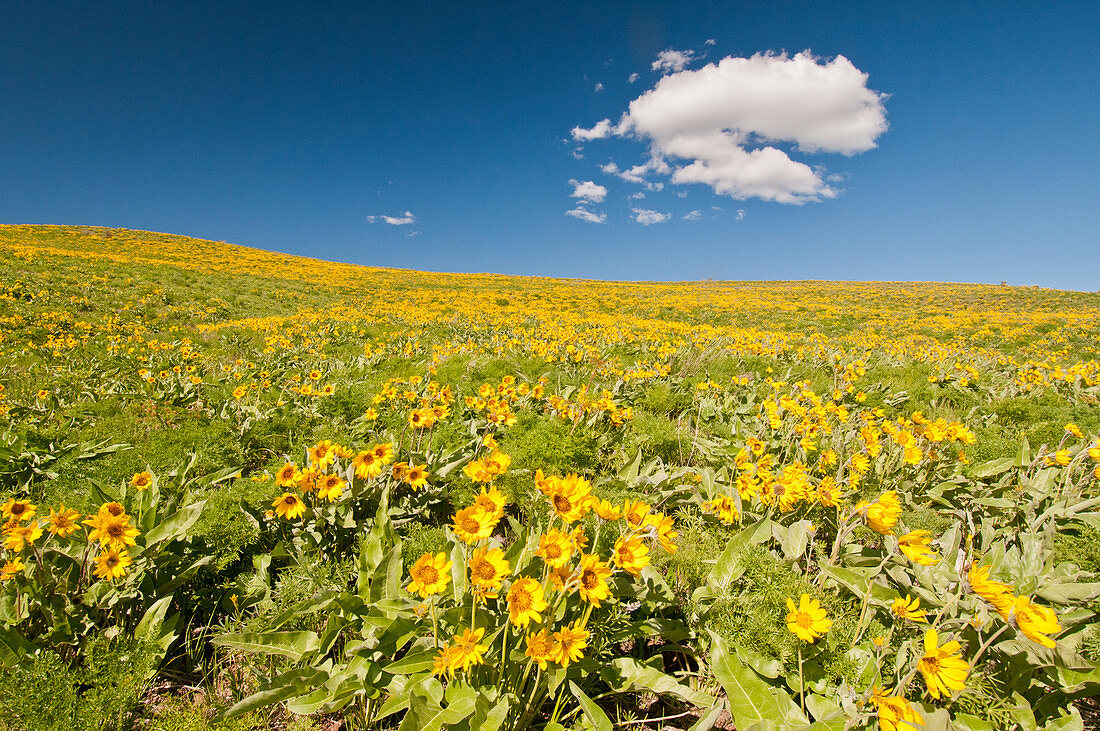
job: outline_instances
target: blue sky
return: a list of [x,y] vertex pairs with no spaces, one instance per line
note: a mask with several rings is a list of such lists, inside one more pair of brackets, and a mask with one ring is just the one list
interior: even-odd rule
[[[615,279],[829,279],[975,281],[1100,290],[1100,83],[1100,3],[1069,3],[713,3],[232,3],[42,3],[5,3],[0,47],[0,222],[104,225],[179,233],[332,260],[439,271],[479,271]],[[842,141],[819,142],[811,106],[771,104],[792,90],[777,82],[804,52],[805,93],[836,113]],[[779,165],[765,174],[802,176],[798,204],[777,201],[789,192],[744,182],[753,176],[736,162],[769,147]],[[633,183],[606,171],[645,164],[653,156],[665,165]],[[589,141],[574,138],[606,118],[617,133]],[[885,129],[860,127],[852,109],[884,120]],[[662,85],[645,110],[630,104]],[[588,183],[589,200],[578,208],[577,184]],[[711,127],[678,134],[709,114]],[[695,80],[704,84],[695,96],[677,94]]]

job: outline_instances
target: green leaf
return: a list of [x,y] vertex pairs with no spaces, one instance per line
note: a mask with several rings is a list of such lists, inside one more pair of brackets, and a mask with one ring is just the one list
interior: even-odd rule
[[899,596],[896,592],[879,584],[860,572],[839,566],[822,563],[820,567],[821,572],[825,574],[859,598],[865,596],[870,588],[870,600],[881,606],[890,605]]
[[709,707],[714,703],[715,699],[707,694],[684,686],[668,675],[631,657],[622,657],[614,659],[610,664],[628,684],[623,689],[631,688],[644,689],[663,695],[672,695],[696,706]]
[[1006,472],[1015,466],[1015,458],[1007,457],[985,462],[974,466],[970,473],[972,477],[980,479],[995,476]]
[[156,663],[151,663],[149,670],[150,675],[155,673],[172,643],[177,636],[175,629],[179,619],[178,613],[166,620],[167,613],[173,596],[169,595],[158,600],[148,608],[136,628],[134,634],[135,639],[158,648]]
[[434,649],[430,649],[415,653],[411,653],[400,659],[383,666],[383,671],[394,675],[406,675],[431,670],[440,651]]
[[756,722],[769,722],[777,729],[804,729],[809,725],[809,721],[789,695],[781,689],[771,686],[729,653],[722,639],[712,631],[708,630],[711,640],[711,668],[726,693],[731,715],[738,728],[748,728]]
[[12,628],[0,625],[0,666],[10,667],[22,661],[26,655],[33,653],[37,648],[23,637],[19,632]]
[[690,727],[689,731],[710,731],[714,726],[725,710],[723,704],[719,703],[711,708],[706,714],[699,718],[697,722]]
[[275,631],[277,632],[227,634],[214,639],[214,644],[250,652],[280,655],[296,661],[306,654],[319,649],[320,639],[316,633],[305,631]]
[[586,717],[592,724],[596,731],[612,731],[612,726],[610,721],[605,712],[593,701],[571,680],[569,683],[570,690],[577,699]]
[[707,577],[707,585],[724,592],[732,582],[739,578],[744,572],[746,568],[742,560],[743,553],[748,546],[754,543],[760,543],[769,539],[771,535],[771,520],[766,516],[759,521],[745,528],[732,536]]
[[265,685],[264,689],[239,701],[221,715],[220,719],[230,719],[250,712],[288,699],[301,694],[324,680],[326,674],[313,668],[297,668],[274,678]]
[[187,532],[199,519],[206,504],[206,500],[200,500],[180,509],[145,534],[145,547],[148,548],[168,540],[185,538]]

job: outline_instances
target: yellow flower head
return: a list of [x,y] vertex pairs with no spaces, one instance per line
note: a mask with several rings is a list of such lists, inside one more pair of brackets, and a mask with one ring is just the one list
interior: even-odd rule
[[1084,438],[1084,436],[1079,427],[1074,423],[1067,423],[1065,426],[1065,431],[1079,439]]
[[856,508],[863,511],[869,527],[883,535],[893,535],[893,529],[897,522],[901,512],[901,507],[894,491],[889,491],[882,494],[876,501],[869,503],[860,503]]
[[934,629],[926,630],[924,641],[925,653],[917,665],[924,678],[929,695],[938,700],[943,694],[950,696],[952,692],[963,689],[970,670],[968,663],[957,655],[961,647],[959,642],[951,641],[941,646],[938,645],[938,634]]
[[733,500],[729,497],[725,496],[720,496],[703,504],[702,508],[704,512],[714,513],[724,522],[728,524],[734,524],[740,521],[740,515]]
[[153,476],[149,471],[143,471],[134,474],[130,481],[130,485],[139,490],[143,490],[147,488],[152,484]]
[[19,558],[17,557],[10,560],[6,561],[2,568],[0,568],[0,581],[7,581],[17,574],[21,573],[25,568],[25,563]]
[[590,636],[590,632],[584,629],[581,620],[577,620],[573,626],[567,625],[553,635],[553,646],[551,652],[552,659],[564,668],[571,662],[576,662],[583,658],[583,651],[587,646],[587,641]]
[[16,524],[5,528],[4,535],[5,539],[4,544],[6,548],[12,551],[22,551],[26,544],[32,544],[42,535],[42,531],[36,522],[24,526]]
[[907,594],[904,599],[900,598],[895,599],[891,606],[891,610],[898,618],[907,619],[918,622],[926,621],[926,610],[919,609],[920,603],[919,598],[912,598]]
[[1055,648],[1056,642],[1047,636],[1060,632],[1062,628],[1058,621],[1055,613],[1050,608],[1032,603],[1030,597],[1022,596],[1016,598],[1008,614],[1008,622],[1014,625],[1028,638],[1048,648]]
[[89,541],[98,541],[105,549],[114,548],[123,549],[127,546],[135,545],[135,538],[139,535],[140,531],[130,524],[129,516],[123,515],[121,516],[102,519],[89,535]]
[[278,486],[288,488],[295,486],[298,480],[297,476],[299,472],[297,465],[293,463],[286,463],[275,473],[275,479]]
[[13,498],[7,502],[0,506],[0,511],[6,520],[27,521],[35,516],[36,508],[29,500],[21,500]]
[[875,687],[871,699],[876,708],[881,731],[913,731],[919,726],[924,726],[923,717],[914,709],[904,697],[889,694],[889,692],[881,687]]
[[573,545],[569,534],[556,529],[551,529],[539,538],[539,546],[534,554],[542,558],[545,563],[554,568],[560,567],[568,562],[573,552]]
[[346,482],[340,476],[331,474],[320,477],[317,482],[317,496],[326,500],[332,502],[339,498],[343,493]]
[[499,521],[504,515],[504,509],[506,502],[504,495],[495,487],[487,488],[483,487],[481,491],[475,498],[474,504],[482,506],[495,520]]
[[827,613],[816,598],[812,598],[807,594],[802,594],[797,608],[791,597],[786,600],[789,611],[786,618],[788,630],[805,642],[812,643],[819,637],[828,632],[832,624],[832,620],[827,617]]
[[434,555],[425,552],[417,561],[410,570],[412,581],[407,589],[411,593],[418,593],[423,598],[446,591],[447,587],[451,580],[450,570],[454,562],[448,561],[445,552]]
[[553,661],[555,645],[555,640],[551,638],[550,633],[548,629],[543,629],[536,633],[528,634],[526,640],[527,646],[525,651],[525,655],[536,663],[541,670],[546,670],[549,661]]
[[495,592],[499,590],[510,569],[510,563],[503,558],[503,551],[498,548],[491,549],[482,548],[475,550],[468,563],[472,583],[483,592]]
[[557,516],[568,524],[581,520],[590,508],[589,498],[592,485],[587,481],[572,474],[555,482],[554,491],[548,494],[550,501]]
[[545,600],[542,584],[538,580],[531,578],[522,578],[513,582],[507,595],[509,618],[513,625],[520,627],[526,627],[531,621],[542,622],[541,612],[549,606]]
[[460,666],[464,671],[475,665],[484,664],[483,653],[491,648],[487,645],[478,644],[484,635],[484,628],[464,630],[461,636],[455,638],[454,643],[455,654],[452,663],[452,673]]
[[468,544],[472,544],[491,536],[498,520],[482,505],[474,504],[457,512],[453,517],[453,530],[458,538]]
[[579,592],[582,599],[598,607],[601,601],[610,597],[610,589],[606,581],[611,575],[612,571],[606,563],[600,561],[597,555],[588,554],[582,557],[577,570],[579,577]]
[[379,476],[383,469],[384,465],[381,459],[377,456],[373,450],[365,450],[359,452],[352,460],[352,465],[354,469],[356,477],[363,479],[372,479]]
[[614,547],[614,562],[621,569],[635,576],[639,576],[642,569],[650,563],[648,548],[639,536],[628,537],[624,536],[617,540]]
[[413,490],[418,490],[426,486],[428,478],[427,464],[418,465],[412,464],[409,468],[402,481],[409,485]]
[[1014,602],[1014,598],[1012,594],[1013,586],[989,578],[990,566],[978,566],[976,562],[970,566],[967,577],[970,590],[992,605],[1001,616],[1006,618]]
[[931,533],[926,530],[916,530],[898,538],[899,548],[905,556],[916,563],[926,566],[931,566],[940,562],[940,558],[937,553],[929,548]]
[[651,513],[643,519],[641,529],[648,532],[651,536],[655,537],[663,549],[670,553],[676,552],[677,548],[674,542],[678,535],[674,528],[674,520],[660,513]]
[[103,551],[96,559],[97,566],[94,572],[95,576],[108,580],[112,580],[123,577],[127,572],[127,567],[133,562],[127,551],[119,547],[110,547]]
[[612,503],[605,499],[598,499],[593,496],[591,499],[591,507],[597,514],[601,520],[608,521],[615,521],[619,519],[621,515],[621,507]]
[[271,503],[277,515],[290,520],[297,519],[303,515],[305,511],[305,503],[295,494],[287,492]]

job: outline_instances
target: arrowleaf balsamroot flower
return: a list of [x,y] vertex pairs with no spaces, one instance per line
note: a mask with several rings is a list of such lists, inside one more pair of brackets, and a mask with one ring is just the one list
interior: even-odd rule
[[908,593],[904,599],[900,598],[895,599],[890,608],[896,617],[903,619],[907,619],[918,622],[926,621],[926,610],[919,609],[920,603],[920,598],[912,598]]
[[489,549],[481,548],[475,550],[468,563],[472,583],[483,592],[497,592],[501,587],[504,579],[508,574],[511,564],[503,558],[503,551],[498,548]]
[[149,471],[143,471],[134,474],[130,481],[130,485],[139,490],[143,490],[147,488],[152,484],[153,476]]
[[521,578],[512,583],[507,595],[509,618],[513,625],[520,627],[526,627],[531,621],[542,622],[541,613],[549,606],[544,599],[543,587],[538,580],[531,578]]
[[554,657],[555,640],[550,635],[549,630],[545,628],[536,633],[528,634],[526,639],[527,645],[525,652],[525,656],[531,659],[538,665],[541,670],[546,670],[549,661],[553,661]]
[[931,533],[926,530],[914,530],[898,539],[899,548],[905,556],[916,563],[925,566],[931,566],[937,564],[941,560],[938,554],[930,549]]
[[642,569],[650,563],[648,548],[639,536],[627,537],[619,537],[615,544],[613,557],[615,564],[621,569],[635,576],[640,576]]
[[791,597],[786,600],[789,612],[786,618],[788,629],[802,640],[812,644],[817,638],[824,635],[831,628],[832,620],[828,618],[826,610],[820,606],[819,600],[812,598],[807,594],[801,594],[800,603],[797,607]]
[[1014,602],[1011,585],[989,579],[990,566],[978,566],[976,562],[970,566],[967,578],[971,591],[979,596],[994,607],[999,614],[1007,620],[1008,613]]
[[1048,648],[1054,648],[1057,643],[1047,636],[1061,631],[1061,627],[1053,610],[1047,607],[1032,603],[1030,598],[1026,596],[1016,597],[1008,613],[1007,621],[1015,626],[1028,638]]
[[598,607],[601,601],[610,597],[610,589],[606,581],[611,575],[612,571],[608,565],[600,560],[597,555],[589,554],[583,556],[577,570],[580,578],[578,590],[582,599]]
[[567,667],[570,662],[576,662],[583,658],[583,651],[587,646],[587,641],[590,636],[590,632],[584,629],[581,620],[577,620],[574,625],[567,625],[559,631],[553,633],[553,646],[551,650],[551,658],[563,667]]
[[305,504],[298,496],[292,493],[287,492],[272,502],[272,506],[277,514],[281,517],[288,519],[296,519],[302,516],[305,511]]
[[892,695],[882,687],[875,687],[870,700],[875,706],[877,711],[880,729],[884,731],[910,731],[924,725],[923,717],[914,709],[904,697]]
[[127,572],[127,568],[133,561],[125,549],[118,547],[109,547],[96,558],[97,566],[94,572],[95,576],[110,580],[123,577]]
[[433,556],[431,553],[424,553],[410,569],[412,581],[408,587],[409,593],[417,593],[423,598],[446,591],[447,587],[451,580],[451,569],[453,562],[447,560],[447,555],[441,552]]
[[573,552],[573,544],[569,534],[556,529],[551,529],[539,538],[539,546],[534,553],[542,558],[544,562],[552,568],[559,568],[568,562]]
[[35,514],[36,510],[35,506],[29,501],[12,498],[0,507],[0,511],[6,520],[25,521],[30,520]]
[[869,503],[865,501],[860,503],[856,507],[857,512],[862,511],[865,516],[868,527],[883,535],[893,535],[893,531],[901,512],[901,506],[894,491],[886,491],[875,501]]
[[950,641],[941,646],[938,645],[938,633],[933,629],[928,629],[924,636],[925,654],[918,663],[918,667],[924,678],[929,695],[937,699],[965,687],[970,668],[968,663],[957,655],[961,647],[959,641]]
[[458,538],[469,545],[490,537],[498,521],[483,505],[475,504],[458,511],[453,517],[453,530]]
[[68,509],[62,504],[57,511],[51,508],[48,520],[48,524],[47,531],[62,538],[67,538],[79,529],[79,521],[81,514],[74,510]]

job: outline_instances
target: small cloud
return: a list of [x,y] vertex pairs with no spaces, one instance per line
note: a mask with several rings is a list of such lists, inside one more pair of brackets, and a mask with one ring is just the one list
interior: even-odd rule
[[677,197],[678,197],[682,199],[687,197],[687,191],[680,191],[676,193]]
[[745,209],[737,209],[735,217],[735,220],[740,221],[744,219],[745,213]]
[[646,226],[657,223],[666,222],[671,219],[671,214],[658,212],[651,210],[639,208],[633,208],[634,215],[634,220]]
[[606,222],[606,214],[593,212],[583,207],[582,203],[578,203],[578,205],[573,209],[565,212],[565,215],[571,216],[580,220],[592,223],[597,223],[601,224]]
[[632,84],[636,82],[640,77],[638,73],[632,73],[628,78],[627,83]]
[[658,54],[657,58],[651,65],[652,70],[664,73],[674,73],[682,71],[695,57],[695,53],[693,50],[679,51],[672,49],[668,49]]
[[410,237],[409,238],[417,236],[421,234],[421,232],[417,230],[416,231],[412,231],[406,234],[406,237]]
[[606,138],[610,136],[613,132],[611,123],[609,119],[604,119],[591,128],[587,129],[577,126],[572,129],[572,139],[585,141],[589,140]]
[[606,196],[608,192],[607,188],[592,181],[581,182],[576,180],[570,180],[569,183],[574,186],[574,191],[570,196],[587,201],[597,203],[602,202]]
[[690,221],[694,221],[702,219],[702,211],[698,209],[689,212],[683,216],[683,220]]
[[640,191],[629,196],[630,199],[640,200],[645,198],[645,193]]
[[708,46],[712,46],[716,45],[716,40],[714,39],[707,39],[704,44],[704,45]]
[[367,216],[368,223],[375,223],[380,221],[390,225],[406,225],[414,223],[417,220],[415,215],[407,210],[402,216],[373,215]]
[[604,87],[605,86],[601,83],[603,82],[599,82],[595,85],[594,90],[594,92],[599,92],[603,91]]
[[571,156],[576,159],[584,159],[583,148],[579,147],[570,151]]

